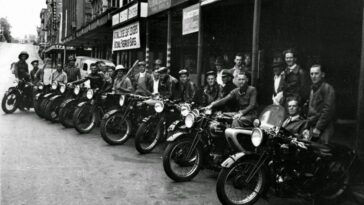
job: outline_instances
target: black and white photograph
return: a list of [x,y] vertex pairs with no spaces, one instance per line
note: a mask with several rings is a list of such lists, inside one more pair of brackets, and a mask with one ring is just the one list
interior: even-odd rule
[[0,0],[0,205],[300,205],[364,205],[364,0]]

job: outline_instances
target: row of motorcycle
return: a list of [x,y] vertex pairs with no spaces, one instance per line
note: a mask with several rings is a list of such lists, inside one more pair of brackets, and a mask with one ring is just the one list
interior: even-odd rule
[[163,156],[163,167],[168,177],[177,182],[191,181],[203,169],[209,169],[219,172],[216,189],[219,200],[224,204],[253,204],[259,199],[264,197],[269,190],[279,196],[297,196],[308,200],[313,199],[336,200],[344,194],[349,185],[352,174],[358,159],[354,151],[342,145],[335,144],[325,145],[298,139],[281,127],[287,113],[283,107],[275,105],[268,106],[264,109],[251,127],[237,128],[231,128],[234,113],[214,111],[195,105],[164,99],[131,94],[104,93],[97,89],[86,88],[78,85],[54,83],[50,85],[34,84],[19,80],[16,86],[9,88],[2,99],[2,108],[5,113],[12,113],[17,109],[24,110],[33,107],[39,117],[55,122],[59,122],[65,127],[74,128],[80,133],[87,133],[97,126],[100,126],[100,133],[105,142],[111,145],[121,145],[134,136],[135,146],[139,153],[144,154],[150,153],[159,143],[167,143]]

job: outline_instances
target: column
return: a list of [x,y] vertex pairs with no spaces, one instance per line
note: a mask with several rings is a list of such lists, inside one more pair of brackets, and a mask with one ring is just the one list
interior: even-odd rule
[[252,52],[252,75],[251,77],[252,85],[256,86],[257,82],[257,73],[259,65],[258,57],[259,47],[259,32],[260,22],[261,4],[261,0],[254,0],[254,12],[253,29],[253,33]]
[[[149,23],[147,19],[146,21],[146,43],[145,54],[145,58],[146,66],[149,70]],[[153,71],[153,68],[152,69]]]
[[171,34],[172,18],[172,14],[170,9],[168,12],[167,32],[167,44],[166,61],[166,67],[169,68],[170,68],[171,54],[171,36],[172,32]]
[[201,86],[202,70],[203,47],[203,28],[202,11],[201,6],[200,4],[199,11],[199,26],[198,39],[198,43],[197,60],[197,85],[200,86]]

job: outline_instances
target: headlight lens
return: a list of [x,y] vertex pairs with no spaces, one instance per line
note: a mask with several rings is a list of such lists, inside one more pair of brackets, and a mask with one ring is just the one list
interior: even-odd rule
[[57,82],[53,82],[51,86],[52,90],[56,90],[58,86],[57,87]]
[[187,115],[185,119],[185,124],[187,128],[191,128],[193,125],[195,120],[195,116],[194,115],[190,113],[190,114]]
[[182,105],[181,108],[181,114],[184,118],[185,117],[190,113],[190,107],[185,105]]
[[38,89],[41,90],[43,90],[44,87],[43,84],[39,84],[41,85],[38,85]]
[[157,102],[154,107],[156,112],[159,113],[161,113],[164,109],[164,104],[161,102]]
[[63,93],[66,91],[66,85],[62,84],[60,87],[60,92]]
[[210,109],[206,109],[205,112],[206,115],[211,115],[212,114],[212,110]]
[[80,86],[77,85],[74,89],[74,94],[77,95],[80,93]]
[[252,144],[256,147],[260,146],[263,140],[263,133],[261,129],[260,129],[254,128],[256,129],[253,129],[251,137]]
[[119,105],[122,106],[124,105],[125,101],[125,96],[123,95],[121,95],[119,101]]
[[86,95],[87,98],[91,100],[93,97],[94,92],[93,91],[92,89],[88,89]]

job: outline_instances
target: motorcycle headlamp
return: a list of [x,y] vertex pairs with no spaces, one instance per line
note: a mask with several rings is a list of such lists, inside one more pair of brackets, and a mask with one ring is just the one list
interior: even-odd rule
[[77,95],[80,93],[80,86],[78,85],[76,86],[75,86],[74,90],[74,94]]
[[60,91],[61,93],[65,93],[66,89],[66,85],[62,84],[61,86],[60,84]]
[[119,105],[122,106],[124,105],[125,101],[125,96],[123,95],[121,95],[119,101]]
[[205,112],[206,115],[211,115],[212,114],[212,110],[210,109],[206,109]]
[[251,140],[253,145],[256,147],[260,146],[263,140],[263,133],[261,129],[255,128],[252,131]]
[[91,100],[93,97],[94,93],[92,89],[88,89],[86,95],[87,99]]
[[162,102],[159,102],[155,103],[155,104],[154,108],[157,113],[161,113],[164,109],[164,104]]
[[185,117],[189,114],[191,110],[190,111],[190,106],[186,105],[182,105],[181,108],[181,114],[184,118]]
[[44,87],[43,84],[39,84],[41,85],[38,85],[38,90],[43,90]]
[[254,127],[260,127],[261,123],[259,119],[255,119],[253,122]]
[[51,86],[52,90],[56,90],[58,86],[57,83],[58,82],[53,82]]
[[185,119],[185,124],[187,128],[191,128],[193,125],[195,121],[195,115],[191,113],[187,115]]

